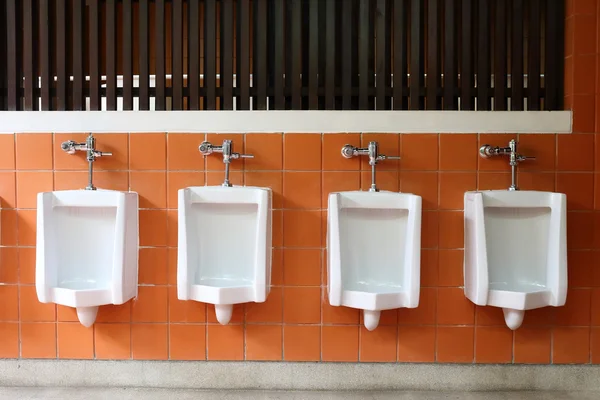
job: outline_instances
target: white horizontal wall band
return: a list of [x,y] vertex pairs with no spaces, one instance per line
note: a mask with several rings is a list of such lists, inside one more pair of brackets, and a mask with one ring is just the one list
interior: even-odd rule
[[572,115],[571,111],[388,111],[354,111],[62,111],[24,111],[0,112],[0,132],[9,133],[26,132],[30,133],[45,132],[63,133],[76,132],[112,133],[121,132],[249,133],[295,132],[302,133],[325,133],[348,132],[371,133],[571,133]]
[[369,363],[300,363],[278,362],[205,362],[157,361],[45,360],[0,360],[0,386],[123,387],[210,389],[316,390],[457,390],[465,391],[520,390],[548,390],[585,391],[600,390],[600,365],[470,365],[389,363],[385,364]]

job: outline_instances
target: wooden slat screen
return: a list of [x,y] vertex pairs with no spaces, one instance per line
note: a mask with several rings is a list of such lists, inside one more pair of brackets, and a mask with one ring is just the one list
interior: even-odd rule
[[233,110],[334,109],[389,110],[560,110],[563,105],[563,70],[564,0],[154,0],[5,0],[0,3],[0,110]]

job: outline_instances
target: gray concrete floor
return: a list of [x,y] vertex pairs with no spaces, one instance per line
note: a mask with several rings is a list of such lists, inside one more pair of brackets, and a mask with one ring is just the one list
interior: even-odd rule
[[23,400],[45,399],[76,400],[125,400],[142,399],[146,400],[167,399],[184,400],[188,399],[201,400],[227,400],[248,399],[271,400],[311,400],[315,399],[338,400],[434,400],[523,400],[593,400],[600,399],[600,392],[451,392],[385,392],[369,391],[333,392],[273,391],[208,391],[164,389],[104,388],[28,388],[0,388],[0,399]]

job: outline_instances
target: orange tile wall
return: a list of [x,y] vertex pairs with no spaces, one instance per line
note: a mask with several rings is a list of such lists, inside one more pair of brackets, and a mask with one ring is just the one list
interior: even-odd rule
[[[237,184],[268,186],[274,190],[274,243],[273,288],[266,303],[236,306],[231,325],[217,325],[213,307],[176,299],[176,190],[189,185],[220,184],[223,166],[216,155],[204,161],[196,150],[205,134],[98,134],[98,147],[115,155],[97,162],[96,184],[103,188],[137,191],[140,195],[140,249],[139,298],[124,305],[102,307],[93,329],[80,326],[72,309],[38,302],[35,293],[35,196],[38,191],[73,189],[86,186],[86,166],[82,156],[67,156],[59,150],[60,143],[66,139],[83,140],[84,134],[32,134],[0,135],[0,196],[2,209],[0,276],[0,358],[49,358],[185,360],[247,360],[478,363],[600,363],[600,211],[600,164],[598,160],[600,123],[600,81],[597,77],[597,1],[573,0],[567,2],[565,81],[565,105],[575,113],[573,135],[518,135],[523,154],[536,156],[538,160],[521,164],[518,178],[522,189],[555,190],[568,195],[569,292],[566,307],[527,311],[523,326],[514,333],[506,328],[499,308],[476,307],[463,296],[462,258],[463,254],[462,196],[465,190],[506,188],[511,180],[506,159],[482,160],[476,156],[479,144],[505,145],[515,135],[275,134],[206,135],[209,140],[233,139],[236,150],[255,154],[255,159],[233,163],[232,179]],[[325,255],[326,199],[329,191],[367,189],[370,180],[366,160],[340,158],[342,144],[364,145],[371,140],[380,141],[382,154],[402,155],[401,162],[385,162],[379,166],[378,181],[382,189],[410,192],[423,196],[421,291],[419,308],[383,312],[380,326],[371,333],[362,328],[358,310],[329,307],[326,297]]]

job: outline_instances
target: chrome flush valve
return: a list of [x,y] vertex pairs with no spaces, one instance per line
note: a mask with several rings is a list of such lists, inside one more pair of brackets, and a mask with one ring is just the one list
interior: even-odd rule
[[222,186],[231,187],[232,185],[229,180],[229,165],[232,160],[243,158],[254,158],[254,156],[250,154],[242,154],[233,152],[233,142],[230,140],[224,140],[222,146],[216,146],[207,141],[202,142],[198,148],[201,154],[205,157],[213,153],[223,153],[223,162],[225,165],[225,177]]
[[74,154],[78,151],[86,151],[86,159],[88,162],[88,186],[84,189],[89,190],[96,190],[96,188],[93,184],[93,163],[97,157],[112,156],[112,152],[104,152],[100,151],[95,148],[96,140],[91,132],[84,143],[78,143],[72,140],[66,141],[61,144],[61,149],[68,154]]
[[508,190],[513,191],[518,190],[516,183],[516,168],[520,162],[527,160],[535,160],[535,157],[525,156],[518,153],[517,148],[518,144],[515,139],[511,139],[509,143],[508,147],[502,147],[487,145],[481,146],[479,150],[480,157],[487,159],[495,156],[504,155],[509,155],[509,164],[511,167],[511,185]]
[[387,156],[379,153],[378,142],[374,141],[370,141],[367,148],[360,148],[347,144],[342,147],[341,153],[343,157],[349,159],[356,156],[365,155],[369,156],[369,165],[371,165],[371,172],[372,182],[369,191],[374,192],[378,192],[379,190],[376,186],[376,176],[375,169],[378,162],[386,160],[399,160],[402,158],[398,156]]

